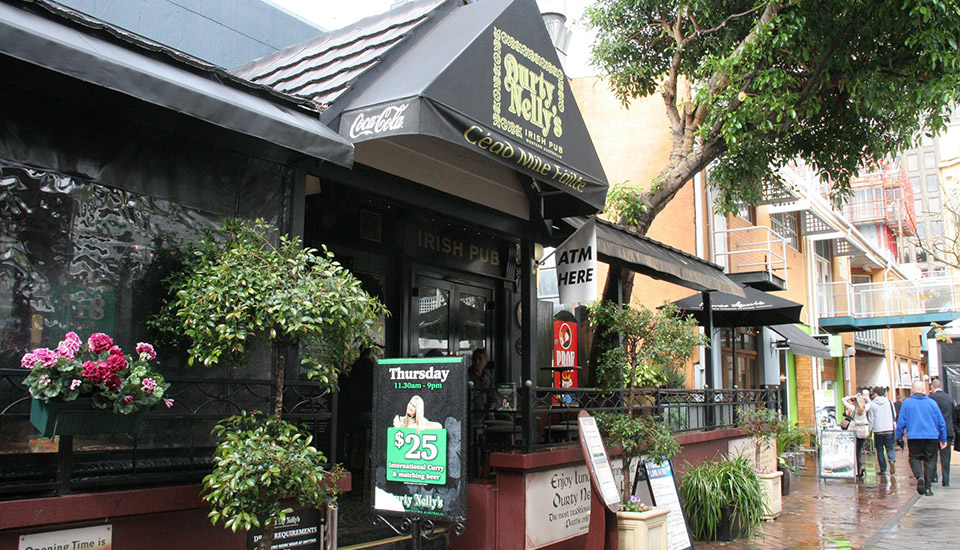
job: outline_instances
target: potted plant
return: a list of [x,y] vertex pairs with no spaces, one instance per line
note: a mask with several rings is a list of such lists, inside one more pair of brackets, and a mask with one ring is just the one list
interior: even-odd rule
[[54,350],[38,348],[26,353],[21,359],[21,367],[31,369],[24,382],[32,398],[30,422],[47,437],[58,435],[84,435],[106,433],[133,433],[139,428],[144,412],[161,403],[171,406],[172,400],[163,398],[169,384],[148,363],[157,357],[152,345],[144,343],[137,344],[135,355],[126,356],[106,333],[94,333],[84,343],[76,333],[70,331]]
[[788,461],[811,435],[810,430],[803,428],[796,424],[791,424],[787,422],[782,422],[781,426],[776,435],[778,458],[778,469],[783,472],[782,481],[782,495],[787,496],[790,492],[792,478],[795,473],[794,468]]
[[752,437],[754,446],[754,466],[761,480],[766,508],[762,519],[774,519],[779,516],[782,510],[782,494],[781,483],[784,472],[762,465],[761,460],[762,452],[770,448],[776,441],[775,437],[782,427],[783,423],[779,412],[763,407],[755,407],[741,412],[738,427]]
[[285,360],[291,348],[296,348],[307,376],[334,389],[342,366],[349,365],[363,347],[371,347],[377,322],[386,311],[382,304],[362,290],[360,282],[333,258],[332,253],[303,247],[297,238],[271,237],[274,228],[259,219],[254,225],[228,222],[215,234],[205,234],[185,258],[184,269],[172,281],[175,299],[166,305],[154,325],[190,338],[189,363],[209,366],[242,360],[255,339],[271,343],[274,387],[271,415],[240,415],[222,420],[214,430],[219,442],[213,472],[204,478],[204,498],[213,506],[209,517],[233,530],[262,526],[263,536],[257,545],[264,550],[272,548],[275,526],[293,511],[281,503],[292,499],[308,507],[332,502],[337,496],[336,482],[342,475],[340,468],[324,470],[325,457],[311,445],[310,437],[282,419]]
[[680,498],[684,505],[691,533],[699,540],[731,540],[743,536],[752,536],[758,527],[765,509],[760,479],[751,462],[742,456],[732,459],[727,458],[716,461],[708,461],[695,466],[690,466],[680,478],[678,486]]
[[682,450],[669,428],[652,415],[634,416],[618,412],[601,412],[596,414],[598,427],[607,445],[613,447],[619,447],[621,451],[623,484],[621,493],[623,497],[621,508],[629,504],[635,481],[634,459],[641,458],[656,464],[660,464],[675,457]]
[[618,548],[625,550],[649,550],[666,549],[668,545],[668,533],[667,518],[670,508],[664,507],[652,507],[641,502],[639,497],[631,495],[630,499],[621,505],[617,514],[618,522]]

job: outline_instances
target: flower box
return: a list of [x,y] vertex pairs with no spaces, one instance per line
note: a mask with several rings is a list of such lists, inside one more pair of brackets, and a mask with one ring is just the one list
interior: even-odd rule
[[782,490],[781,486],[783,471],[776,471],[769,473],[760,473],[759,475],[764,494],[765,513],[762,517],[765,520],[772,520],[778,518],[782,511]]
[[94,409],[91,398],[79,398],[73,401],[53,401],[32,399],[30,422],[46,437],[57,435],[83,435],[106,434],[135,433],[141,425],[146,409],[140,409],[129,415],[117,414],[109,410]]
[[656,507],[645,512],[631,512],[621,511],[617,513],[618,523],[618,537],[620,550],[666,550],[668,542],[667,519],[670,507]]

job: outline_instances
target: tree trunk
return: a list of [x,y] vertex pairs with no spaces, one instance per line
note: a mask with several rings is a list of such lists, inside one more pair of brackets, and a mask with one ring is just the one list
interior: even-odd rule
[[273,350],[273,363],[276,370],[275,375],[275,392],[274,399],[273,414],[278,418],[282,417],[283,407],[283,397],[284,381],[285,361],[289,346],[285,341],[275,341],[272,346]]
[[271,550],[275,532],[275,523],[273,518],[269,518],[263,525],[263,534],[258,547],[259,550]]

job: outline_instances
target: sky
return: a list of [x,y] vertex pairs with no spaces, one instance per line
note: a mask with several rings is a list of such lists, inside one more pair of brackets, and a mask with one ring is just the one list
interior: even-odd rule
[[[360,19],[387,11],[397,0],[268,0],[328,30],[334,30],[350,24]],[[565,6],[569,26],[573,32],[568,49],[567,62],[565,68],[567,75],[574,78],[595,74],[595,70],[588,64],[591,37],[582,24],[577,23],[590,0],[537,0],[542,8],[546,6]]]

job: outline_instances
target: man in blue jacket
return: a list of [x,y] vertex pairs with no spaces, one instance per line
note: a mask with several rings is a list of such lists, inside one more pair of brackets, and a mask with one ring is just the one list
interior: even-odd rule
[[913,382],[911,395],[903,404],[900,410],[896,430],[896,437],[901,440],[906,434],[910,465],[917,482],[917,493],[933,496],[931,486],[936,470],[936,458],[938,454],[938,442],[941,449],[946,447],[947,435],[945,422],[937,404],[924,393],[924,381],[917,380]]

